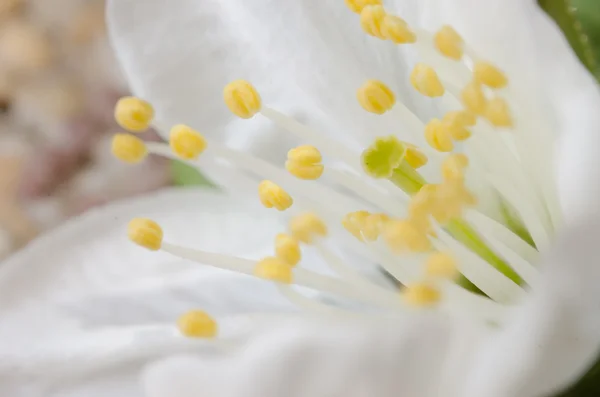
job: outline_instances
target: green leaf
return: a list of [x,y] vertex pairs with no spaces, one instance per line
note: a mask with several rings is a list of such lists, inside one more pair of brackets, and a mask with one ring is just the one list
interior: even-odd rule
[[188,165],[183,162],[174,159],[171,163],[171,171],[173,176],[174,184],[178,186],[214,186],[214,184],[197,170],[197,169]]
[[597,0],[538,0],[540,5],[555,21],[565,35],[571,46],[581,61],[596,78],[600,83],[600,2]]

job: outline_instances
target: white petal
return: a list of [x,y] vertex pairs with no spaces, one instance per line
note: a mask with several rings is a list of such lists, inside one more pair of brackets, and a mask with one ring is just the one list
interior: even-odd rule
[[523,116],[536,120],[532,127],[543,129],[540,139],[553,139],[554,133],[558,132],[561,139],[558,150],[558,180],[561,203],[568,220],[574,221],[588,213],[597,213],[600,209],[600,157],[598,153],[600,147],[600,94],[597,84],[577,58],[562,33],[552,20],[542,11],[534,0],[492,0],[483,2],[476,0],[455,0],[440,3],[436,2],[437,7],[424,7],[423,21],[433,28],[445,23],[453,24],[482,57],[494,62],[506,71],[510,79],[511,88],[519,99],[519,105],[512,109]]
[[598,231],[599,224],[596,220],[574,228],[564,235],[547,256],[540,288],[532,292],[532,297],[519,312],[516,318],[505,329],[482,346],[478,357],[473,361],[473,372],[469,378],[469,388],[466,397],[486,395],[490,397],[554,395],[581,377],[597,359],[600,352],[600,291],[597,286],[600,274],[597,257]]
[[[217,133],[233,117],[222,102],[222,89],[229,81],[242,78],[251,81],[261,93],[264,102],[273,106],[297,106],[304,111],[309,122],[322,123],[350,142],[352,134],[369,133],[374,125],[381,128],[381,134],[395,130],[391,121],[368,114],[360,108],[355,98],[356,89],[368,78],[379,78],[402,92],[403,99],[413,104],[413,90],[407,90],[407,62],[392,44],[368,36],[361,30],[358,17],[346,8],[342,0],[322,0],[317,6],[310,0],[286,2],[266,0],[247,1],[193,0],[179,0],[176,6],[169,0],[114,0],[109,2],[109,29],[116,52],[134,92],[155,104],[159,124],[168,126],[177,123],[187,123],[201,130]],[[410,19],[415,9],[403,4],[401,16]]]
[[[168,285],[170,279],[179,277],[182,272],[195,269],[199,287],[203,276],[227,283],[223,292],[239,291],[245,301],[261,295],[252,287],[260,287],[260,283],[247,283],[235,275],[228,279],[229,274],[210,268],[176,259],[165,253],[150,252],[134,245],[126,237],[127,224],[131,218],[140,216],[154,219],[161,224],[168,240],[200,249],[257,259],[272,252],[272,237],[283,228],[283,222],[272,211],[273,217],[266,216],[254,199],[242,197],[232,198],[213,191],[174,189],[143,198],[125,201],[92,211],[41,237],[17,254],[5,261],[0,269],[0,311],[12,311],[29,304],[49,305],[96,294],[109,294],[113,291],[122,291],[144,282]],[[217,287],[212,286],[212,293],[216,295]],[[195,297],[202,297],[201,290]]]
[[444,395],[449,397],[458,396],[460,383],[464,378],[465,365],[472,356],[479,332],[451,321],[447,318],[424,315],[415,315],[403,320],[391,321],[380,320],[334,323],[322,320],[282,320],[272,328],[256,334],[251,344],[235,353],[220,356],[204,357],[190,355],[169,358],[150,367],[144,377],[144,387],[148,397],[193,397],[201,390],[208,395],[218,395],[222,397],[278,397],[283,395],[291,397],[344,395],[349,397],[381,396],[413,395],[423,397]]

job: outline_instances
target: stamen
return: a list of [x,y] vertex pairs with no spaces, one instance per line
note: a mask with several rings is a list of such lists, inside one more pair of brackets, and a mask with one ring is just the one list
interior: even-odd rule
[[344,228],[360,241],[364,241],[363,230],[365,227],[367,217],[370,215],[368,211],[357,211],[346,214],[342,220],[342,224]]
[[291,207],[293,203],[292,197],[283,189],[276,184],[267,180],[265,180],[260,183],[258,188],[259,196],[261,203],[267,208],[275,208],[280,211],[283,211]]
[[275,242],[275,251],[276,257],[286,263],[290,266],[296,266],[300,262],[301,258],[301,252],[298,240],[291,236],[283,233],[276,235]]
[[275,257],[267,257],[258,262],[254,271],[254,275],[263,279],[285,284],[291,284],[293,281],[293,277],[292,266],[281,260]]
[[372,113],[381,115],[390,110],[396,102],[394,93],[382,82],[377,80],[368,80],[363,86],[358,89],[357,94],[357,98],[360,105],[367,111]]
[[190,311],[180,317],[177,322],[178,327],[181,333],[185,336],[193,338],[213,338],[217,336],[218,327],[216,321],[205,312],[194,310],[195,311]]
[[484,115],[494,126],[499,127],[512,127],[513,125],[512,117],[511,117],[508,105],[504,99],[496,97],[488,101],[485,111]]
[[170,131],[169,138],[170,146],[174,153],[179,157],[186,160],[191,160],[195,159],[206,149],[207,143],[204,137],[196,131],[185,125],[175,125]]
[[522,288],[506,276],[494,267],[457,241],[439,226],[436,222],[432,220],[432,225],[438,238],[432,240],[434,247],[440,251],[445,251],[450,250],[455,254],[460,272],[471,282],[492,299],[500,303],[515,303],[522,299],[525,293]]
[[328,230],[324,222],[314,213],[305,213],[291,218],[289,226],[291,234],[297,239],[307,244],[311,244],[316,237],[323,237],[327,235]]
[[425,126],[425,137],[429,145],[433,148],[441,152],[449,152],[453,150],[454,146],[452,141],[452,137],[450,129],[441,121],[437,119],[433,119]]
[[314,180],[320,178],[325,167],[321,164],[322,158],[321,154],[316,147],[308,145],[304,145],[288,151],[288,159],[286,162],[285,167],[290,173],[298,178],[308,180]]
[[456,278],[459,274],[455,258],[449,253],[437,252],[431,255],[430,255],[425,264],[425,272],[426,276],[434,278],[441,278],[451,280]]
[[376,5],[380,5],[382,4],[381,0],[345,0],[345,2],[349,9],[353,12],[360,14],[365,7],[368,6]]
[[448,156],[444,161],[442,165],[442,175],[445,181],[452,180],[463,179],[465,170],[469,163],[469,161],[466,155],[461,153],[459,154],[453,154]]
[[463,48],[464,44],[463,40],[459,34],[449,25],[444,26],[435,34],[434,39],[435,47],[445,56],[452,59],[456,60],[460,60],[463,55]]
[[385,35],[384,35],[382,30],[386,13],[382,5],[368,5],[363,8],[360,14],[360,20],[361,26],[366,33],[372,36],[382,39],[386,39]]
[[225,88],[223,94],[224,100],[231,112],[241,118],[247,119],[253,117],[256,113],[260,111],[262,104],[261,97],[253,86],[245,80],[237,80],[228,84]]
[[442,297],[441,293],[437,287],[427,283],[415,283],[404,288],[402,294],[405,301],[408,305],[415,307],[429,307],[433,306],[441,301]]
[[381,29],[382,34],[385,38],[390,40],[397,44],[403,44],[412,43],[416,42],[416,35],[412,32],[407,24],[403,19],[396,16],[390,15],[386,15],[383,21],[383,25]]
[[443,86],[438,77],[434,69],[429,66],[419,62],[414,68],[410,76],[410,81],[413,87],[421,94],[430,97],[439,97],[443,95],[445,91]]
[[[471,125],[471,126],[475,124],[475,118],[469,113],[465,111],[452,111],[447,113],[444,117],[442,121],[445,127],[448,128],[450,135],[454,140],[458,141],[462,141],[466,140],[471,137],[471,132],[466,127],[467,125]],[[472,124],[470,124],[470,120],[472,117],[473,121]]]
[[491,88],[497,89],[506,87],[508,81],[506,77],[503,72],[493,65],[487,62],[479,61],[475,63],[473,73],[477,82],[479,82]]
[[120,160],[129,163],[138,163],[144,160],[148,152],[145,143],[140,139],[129,134],[117,134],[113,137],[111,149],[113,155]]
[[477,82],[471,82],[465,86],[461,94],[461,98],[464,105],[469,111],[475,114],[479,115],[483,115],[487,107],[487,100],[480,86]]
[[124,97],[117,102],[114,115],[117,122],[122,128],[132,132],[142,132],[148,129],[154,117],[154,111],[152,106],[147,102],[141,99],[133,97]]
[[404,159],[412,168],[417,169],[427,164],[429,158],[423,153],[415,146],[409,143],[405,143],[405,148]]
[[426,233],[413,222],[406,220],[391,220],[386,224],[383,236],[385,241],[390,249],[396,253],[401,253],[412,252],[414,253],[431,251],[432,246]]
[[162,244],[163,234],[162,228],[155,222],[149,219],[140,218],[136,218],[131,220],[128,226],[128,236],[130,240],[139,245],[153,251],[159,250]]

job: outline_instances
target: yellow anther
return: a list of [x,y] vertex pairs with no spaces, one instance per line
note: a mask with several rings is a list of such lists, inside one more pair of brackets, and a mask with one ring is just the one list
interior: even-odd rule
[[345,2],[349,9],[353,12],[360,14],[365,7],[367,6],[376,5],[380,5],[382,4],[381,0],[345,0]]
[[433,205],[435,205],[436,199],[436,193],[437,185],[428,184],[425,185],[411,198],[409,206],[409,215],[411,219],[416,219],[421,220],[426,219]]
[[438,151],[443,152],[449,152],[453,149],[453,145],[451,132],[449,128],[443,123],[437,119],[433,119],[426,125],[425,130],[425,136],[426,140],[430,146]]
[[416,284],[409,285],[404,289],[402,294],[405,301],[408,304],[415,307],[428,307],[439,303],[442,297],[441,292],[435,286],[425,283],[414,283]]
[[447,57],[456,60],[462,59],[464,42],[460,35],[450,26],[444,26],[435,34],[434,39],[435,46],[443,55]]
[[454,257],[451,254],[439,252],[430,255],[427,260],[425,264],[425,272],[428,277],[438,278],[451,279],[455,278],[459,273],[456,261]]
[[296,216],[291,219],[289,227],[292,235],[299,240],[307,244],[311,244],[314,241],[315,237],[323,237],[327,235],[327,227],[323,221],[314,213],[304,213]]
[[130,240],[139,245],[153,251],[159,250],[162,244],[163,234],[162,228],[155,222],[149,219],[141,218],[135,218],[130,221],[128,225],[128,236]]
[[389,248],[396,253],[411,252],[425,252],[431,250],[431,244],[427,235],[415,224],[407,220],[391,220],[386,223],[383,235],[386,242]]
[[385,39],[386,38],[382,32],[383,22],[387,14],[384,9],[382,5],[366,5],[362,10],[360,14],[360,22],[363,29],[367,34],[374,36],[381,39]]
[[376,241],[384,230],[387,223],[390,219],[386,214],[378,213],[380,214],[372,214],[366,217],[364,222],[363,233],[364,239],[367,241]]
[[501,98],[493,98],[488,102],[486,107],[484,116],[494,125],[498,127],[512,127],[513,123],[509,107],[505,100]]
[[115,119],[120,126],[125,129],[132,132],[141,132],[146,130],[149,128],[154,116],[154,111],[152,106],[147,102],[138,98],[132,97],[123,97],[116,104],[114,113]]
[[480,61],[475,63],[474,68],[474,73],[475,79],[479,82],[489,87],[498,89],[507,86],[508,81],[504,73],[492,64],[485,62]]
[[448,181],[453,180],[460,179],[464,178],[464,169],[468,166],[469,162],[468,157],[463,154],[451,154],[445,158],[442,164],[442,175],[444,180]]
[[404,160],[413,168],[417,169],[427,164],[429,158],[423,153],[415,146],[407,143],[405,143],[406,149],[405,148]]
[[342,224],[344,228],[360,241],[364,241],[363,232],[366,222],[366,220],[370,215],[368,211],[357,211],[346,214],[342,220]]
[[291,284],[293,280],[293,275],[292,266],[291,266],[282,260],[275,257],[267,257],[258,262],[254,270],[254,275],[263,279],[287,284]]
[[363,86],[358,89],[357,94],[357,98],[359,103],[366,111],[377,114],[383,114],[388,111],[391,110],[395,103],[395,95],[383,82],[376,80],[368,80]]
[[466,85],[463,90],[461,94],[461,98],[463,103],[467,110],[477,115],[483,115],[486,109],[487,105],[487,100],[480,86],[477,82],[473,82]]
[[195,311],[190,311],[179,317],[177,323],[179,331],[185,336],[193,338],[213,338],[217,336],[218,327],[216,321],[206,313],[202,311],[194,310]]
[[275,249],[276,257],[288,264],[288,265],[293,266],[297,265],[301,258],[301,252],[298,240],[291,236],[283,233],[276,235],[275,242]]
[[316,147],[309,145],[303,145],[288,151],[288,159],[286,162],[286,169],[293,175],[300,179],[313,180],[318,179],[322,174],[324,170],[324,166],[321,164],[322,158],[321,154]]
[[262,104],[261,98],[254,86],[244,80],[237,80],[228,84],[224,89],[223,95],[225,103],[233,114],[241,118],[247,119],[253,117],[256,113],[260,111]]
[[410,79],[412,85],[420,94],[430,97],[438,97],[443,95],[445,91],[443,86],[439,79],[435,70],[431,67],[422,63],[418,63],[411,72]]
[[463,141],[467,139],[471,136],[471,132],[465,127],[468,125],[474,125],[470,123],[472,114],[462,111],[453,111],[448,113],[443,117],[443,122],[448,128],[452,139],[459,141]]
[[170,130],[169,141],[171,149],[178,157],[188,160],[196,159],[207,147],[207,143],[204,137],[200,133],[185,125],[176,125]]
[[403,19],[396,16],[386,15],[383,21],[383,24],[381,28],[381,31],[384,37],[392,41],[397,44],[401,44],[412,43],[416,42],[416,35],[412,32],[407,24]]
[[129,134],[117,134],[113,137],[111,149],[113,155],[120,160],[129,163],[137,163],[143,160],[147,154],[147,149],[145,144],[141,139]]
[[258,189],[259,197],[262,204],[267,208],[275,208],[280,211],[284,211],[293,205],[293,200],[291,196],[282,188],[276,184],[268,180],[264,180],[259,184]]

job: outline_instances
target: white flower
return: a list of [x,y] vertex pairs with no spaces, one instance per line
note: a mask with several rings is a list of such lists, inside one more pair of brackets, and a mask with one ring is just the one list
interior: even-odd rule
[[[600,294],[596,286],[600,271],[595,259],[598,196],[599,94],[595,83],[571,53],[561,34],[531,1],[423,1],[365,7],[360,15],[350,13],[341,0],[302,1],[114,0],[109,5],[110,32],[134,93],[153,105],[131,98],[121,102],[116,117],[129,130],[143,130],[151,121],[171,143],[144,145],[130,135],[116,136],[114,153],[127,161],[139,161],[149,152],[186,158],[221,183],[228,193],[169,192],[96,211],[42,238],[0,268],[0,394],[15,396],[142,395],[137,379],[143,363],[172,354],[151,366],[143,375],[143,388],[149,397],[317,395],[538,396],[562,390],[581,377],[597,357],[600,344]],[[130,237],[141,246],[166,252],[143,252],[122,238],[128,216],[142,216],[129,224]],[[456,269],[489,297],[476,294],[464,279],[453,277]],[[296,264],[298,240],[302,240],[300,264]],[[256,207],[261,202],[286,212]],[[478,113],[477,125],[470,126],[472,113]],[[203,136],[189,127],[214,132]],[[347,1],[353,6],[377,1]],[[225,85],[226,109],[220,99]]]

